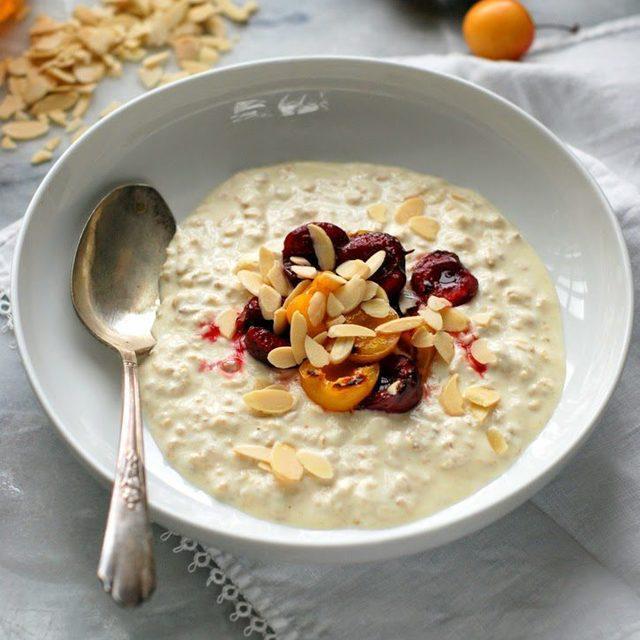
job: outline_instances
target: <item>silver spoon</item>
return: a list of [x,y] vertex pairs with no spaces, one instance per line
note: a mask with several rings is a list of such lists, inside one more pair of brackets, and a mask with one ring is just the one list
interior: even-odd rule
[[175,221],[169,208],[156,189],[142,185],[127,185],[115,189],[100,202],[94,210],[83,232],[75,257],[72,278],[72,299],[76,312],[89,331],[98,339],[119,352],[123,363],[121,430],[115,478],[97,574],[105,589],[122,606],[136,606],[148,598],[155,589],[155,568],[147,503],[140,401],[137,374],[137,356],[148,352],[155,342],[151,332],[158,302],[158,278],[166,256],[166,248],[175,232]]

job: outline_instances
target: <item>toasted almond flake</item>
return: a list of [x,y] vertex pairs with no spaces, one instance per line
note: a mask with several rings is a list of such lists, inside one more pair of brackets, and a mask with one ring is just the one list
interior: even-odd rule
[[425,204],[423,199],[419,197],[413,197],[406,200],[398,206],[393,217],[397,223],[403,224],[413,217],[423,215]]
[[442,331],[438,331],[433,338],[434,345],[438,354],[439,354],[445,363],[450,364],[455,355],[455,345],[452,337],[447,333]]
[[293,256],[289,259],[292,264],[300,266],[311,266],[311,263],[305,258],[300,257],[296,256]]
[[329,354],[331,363],[334,364],[339,364],[345,361],[351,354],[355,341],[355,337],[344,337],[342,338],[337,338],[332,346]]
[[[365,291],[363,297],[363,301],[367,301],[377,297],[378,289],[379,285],[371,280],[366,281]],[[385,296],[383,299],[387,300],[385,292]]]
[[320,268],[325,271],[332,271],[335,266],[336,255],[332,242],[325,230],[320,226],[313,224],[308,224],[307,227],[311,237],[315,254],[317,258]]
[[78,99],[79,95],[76,91],[69,92],[50,94],[38,101],[31,107],[31,111],[34,115],[38,115],[41,113],[46,113],[53,110],[60,110],[65,111],[73,107]]
[[293,299],[299,295],[305,292],[306,290],[312,283],[308,280],[303,280],[296,285],[289,294],[286,298],[283,304],[283,308],[287,308]]
[[309,361],[314,367],[319,368],[326,367],[329,363],[329,353],[325,350],[323,346],[308,335],[305,338],[305,350],[306,356]]
[[346,318],[344,315],[340,314],[340,315],[327,321],[326,323],[327,327],[330,327],[335,325],[342,324],[346,322]]
[[258,253],[258,263],[260,272],[262,276],[265,281],[269,276],[269,272],[275,263],[277,258],[277,256],[275,252],[265,246],[261,246]]
[[41,149],[32,156],[30,161],[32,165],[37,165],[46,162],[50,161],[52,158],[52,153],[45,149]]
[[327,341],[328,337],[328,333],[326,330],[315,335],[313,338],[316,342],[322,345]]
[[86,84],[100,81],[105,76],[105,65],[100,62],[95,62],[97,63],[75,65],[73,69],[75,77],[79,83]]
[[220,313],[216,318],[216,323],[220,330],[220,332],[225,338],[230,339],[233,337],[236,331],[236,321],[239,313],[233,309],[227,309]]
[[258,262],[246,256],[245,257],[241,257],[235,265],[233,271],[234,274],[237,275],[239,271],[243,270],[254,271],[259,271]]
[[434,334],[424,327],[418,327],[413,334],[411,338],[411,344],[418,348],[429,348],[434,346]]
[[181,68],[188,72],[191,75],[193,75],[207,71],[211,68],[208,64],[199,61],[189,60],[182,60],[180,63]]
[[307,335],[307,326],[306,319],[300,311],[295,311],[291,320],[290,337],[290,341],[297,364],[301,364],[306,357],[305,344],[305,338]]
[[476,314],[472,316],[472,320],[476,325],[484,327],[488,326],[493,318],[493,314],[489,312],[482,312]]
[[357,307],[362,301],[366,286],[366,282],[362,278],[354,277],[341,287],[334,292],[334,295],[343,306],[343,313],[348,313]]
[[387,208],[386,204],[382,203],[378,203],[368,207],[367,212],[370,218],[376,221],[384,224],[386,222],[387,212]]
[[419,314],[425,321],[428,325],[436,331],[442,330],[443,326],[443,321],[442,316],[438,313],[434,311],[428,306],[422,306],[419,310]]
[[39,74],[34,72],[29,72],[27,75],[27,83],[22,93],[22,97],[26,104],[32,104],[43,98],[51,90],[52,86],[51,82]]
[[37,121],[20,121],[18,122],[11,122],[3,126],[2,129],[3,134],[15,140],[30,140],[46,134],[49,128],[47,124]]
[[464,397],[472,403],[485,408],[489,408],[495,406],[500,400],[500,394],[494,389],[485,386],[475,385],[466,388],[464,391]]
[[359,259],[345,261],[335,269],[337,275],[347,280],[350,280],[356,277],[366,280],[371,274],[369,266],[363,261]]
[[508,445],[504,436],[500,430],[493,426],[487,429],[486,436],[493,451],[499,455],[503,455],[508,449]]
[[422,215],[410,217],[408,223],[411,230],[418,235],[429,241],[434,241],[437,237],[440,227],[439,222],[433,218]]
[[207,46],[202,46],[199,53],[199,60],[210,65],[215,63],[220,59],[220,55],[214,48]]
[[285,332],[288,325],[288,320],[286,310],[283,306],[274,312],[273,323],[274,329],[274,333],[280,335]]
[[76,118],[72,120],[66,125],[65,130],[67,133],[71,133],[81,128],[84,124],[83,120],[80,118]]
[[490,413],[490,409],[485,408],[477,405],[471,404],[470,409],[472,415],[475,421],[476,425],[481,425]]
[[382,299],[388,302],[389,302],[388,296],[384,288],[379,285],[379,284],[375,283],[376,285],[376,292],[375,297],[378,298]]
[[445,383],[439,397],[439,401],[444,410],[447,415],[454,416],[460,416],[464,414],[463,403],[463,398],[459,391],[458,382],[459,375],[454,373]]
[[66,115],[62,110],[57,109],[47,112],[47,115],[51,121],[60,126],[66,126],[67,122]]
[[238,455],[255,461],[259,461],[265,463],[270,463],[271,457],[271,449],[264,446],[252,444],[240,444],[233,447],[233,452]]
[[443,309],[441,313],[443,324],[442,328],[446,331],[455,332],[465,331],[468,327],[470,322],[468,317],[464,313],[457,309],[452,307]]
[[267,274],[267,278],[278,292],[283,296],[288,296],[292,289],[289,281],[285,274],[281,263],[279,259],[277,259],[272,266]]
[[27,59],[23,57],[16,58],[10,59],[7,62],[7,70],[10,75],[19,76],[23,76],[27,73],[30,68],[30,65]]
[[[69,84],[73,84],[76,82],[76,78],[74,74],[62,70],[55,67],[45,69],[46,74],[64,83]],[[47,94],[48,90],[41,95],[39,97]]]
[[339,316],[344,310],[344,305],[340,301],[333,293],[329,293],[327,299],[327,303],[326,310],[329,317],[333,318]]
[[138,70],[138,75],[144,87],[148,89],[151,89],[157,86],[163,74],[163,71],[161,67],[153,67],[149,68],[145,67],[140,67]]
[[12,150],[17,148],[17,146],[15,142],[9,137],[8,136],[4,136],[0,144],[1,147],[6,150]]
[[24,107],[24,103],[21,97],[8,93],[0,103],[0,119],[7,120]]
[[[80,118],[84,116],[88,109],[90,104],[90,97],[85,95],[80,97],[71,112],[72,118]],[[50,113],[47,114],[50,118],[53,112],[49,112]],[[58,109],[55,113],[61,113]]]
[[372,299],[361,304],[361,309],[369,316],[377,318],[384,318],[388,316],[391,310],[389,304],[384,300],[377,298]]
[[397,318],[381,324],[376,327],[376,332],[383,334],[400,333],[414,329],[424,324],[423,318],[419,316],[406,316],[408,317]]
[[210,17],[215,14],[215,10],[213,6],[207,3],[204,3],[194,7],[188,11],[187,18],[190,22],[198,23],[204,21]]
[[147,56],[142,62],[142,66],[146,68],[152,68],[165,63],[169,59],[170,55],[170,51],[163,51],[158,53]]
[[103,109],[98,114],[99,118],[103,118],[109,115],[121,106],[121,102],[113,100]]
[[268,353],[267,358],[270,363],[275,367],[281,369],[287,369],[296,366],[297,363],[293,353],[293,349],[289,346],[281,346],[273,349]]
[[369,270],[366,278],[371,277],[381,267],[383,263],[386,258],[386,252],[383,250],[379,250],[370,257],[365,262]]
[[49,139],[44,145],[44,149],[48,151],[53,151],[58,147],[61,142],[61,137],[57,136],[59,137],[54,137]]
[[260,274],[247,270],[239,270],[236,275],[243,287],[249,291],[252,295],[256,296],[259,294],[261,286],[264,284]]
[[445,298],[440,297],[432,295],[430,295],[427,302],[429,308],[437,312],[441,311],[442,309],[447,308],[452,306],[450,301]]
[[326,295],[321,291],[315,291],[310,300],[307,312],[309,320],[312,326],[316,327],[320,325],[325,317],[327,301]]
[[288,391],[277,389],[259,389],[247,393],[243,395],[243,399],[246,405],[252,409],[261,413],[276,415],[284,414],[291,410],[294,405],[294,397]]
[[307,279],[311,280],[315,278],[317,274],[316,268],[312,266],[301,266],[295,265],[290,268],[299,278],[303,279]]
[[257,467],[267,472],[272,473],[272,469],[270,464],[266,462],[262,461],[261,461],[257,463]]
[[346,324],[336,324],[331,326],[328,331],[329,337],[332,338],[365,337],[363,338],[371,337],[375,337],[376,332],[366,327],[355,324]]
[[476,340],[471,344],[470,351],[473,358],[478,362],[482,364],[495,364],[497,361],[496,355],[490,350],[487,339],[481,338]]
[[330,462],[323,456],[317,453],[307,450],[300,450],[295,454],[306,471],[320,479],[329,480],[334,477],[334,471]]
[[303,467],[296,457],[296,450],[289,445],[277,441],[272,450],[271,461],[271,467],[275,477],[284,482],[296,482],[302,479],[304,471]]
[[266,284],[262,284],[259,290],[258,297],[259,304],[262,315],[267,320],[272,320],[275,311],[281,307],[282,298],[280,294],[272,287]]

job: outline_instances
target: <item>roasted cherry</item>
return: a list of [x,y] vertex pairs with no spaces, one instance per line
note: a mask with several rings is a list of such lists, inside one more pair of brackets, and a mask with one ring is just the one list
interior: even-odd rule
[[380,373],[377,386],[360,404],[358,408],[382,411],[389,413],[404,413],[415,407],[421,400],[423,393],[421,377],[417,366],[410,358],[399,354],[392,354],[380,362]]
[[243,334],[247,332],[250,327],[257,327],[270,328],[272,323],[264,319],[260,308],[258,299],[255,295],[246,303],[243,309],[238,316],[236,322],[236,332]]
[[462,263],[457,255],[451,252],[438,250],[424,256],[417,261],[411,279],[411,287],[422,301],[426,301],[430,295],[442,297],[450,301],[454,307],[468,302],[476,295],[478,288],[478,281]]
[[[317,259],[314,251],[312,239],[308,229],[308,225],[306,224],[293,229],[285,238],[282,255],[284,268],[287,275],[292,282],[297,282],[299,279],[291,269],[294,265],[289,258],[296,257],[304,258],[317,268],[318,264]],[[322,228],[327,234],[331,240],[336,251],[350,240],[346,232],[336,225],[326,222],[314,222],[312,223]]]
[[270,366],[267,357],[270,351],[276,348],[289,345],[287,340],[277,335],[270,330],[264,327],[252,326],[246,331],[245,340],[246,349],[254,358]]
[[395,302],[406,282],[405,263],[406,250],[395,236],[382,232],[360,232],[351,237],[348,243],[340,248],[337,254],[338,263],[356,259],[365,261],[381,249],[387,253],[384,262],[371,279],[382,286],[391,300]]

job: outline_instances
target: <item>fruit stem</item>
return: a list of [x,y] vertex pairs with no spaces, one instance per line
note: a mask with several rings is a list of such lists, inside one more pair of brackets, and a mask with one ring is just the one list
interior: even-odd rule
[[550,29],[561,30],[566,31],[572,34],[576,34],[580,29],[580,26],[577,22],[571,25],[551,23],[542,23],[540,24],[536,24],[537,29]]

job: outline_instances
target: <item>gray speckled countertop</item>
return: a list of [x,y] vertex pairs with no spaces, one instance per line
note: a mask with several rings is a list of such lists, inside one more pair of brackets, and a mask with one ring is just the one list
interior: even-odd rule
[[[137,640],[175,638],[230,640],[242,638],[242,624],[228,622],[229,607],[216,605],[216,588],[205,588],[207,572],[188,573],[189,555],[172,553],[172,542],[157,544],[158,590],[152,601],[136,612],[119,610],[101,591],[95,577],[95,566],[107,504],[107,493],[77,462],[55,432],[31,392],[10,333],[0,335],[0,545],[0,639],[5,640],[76,640]],[[384,56],[464,51],[459,33],[460,7],[466,5],[424,0],[317,0],[303,3],[292,0],[261,0],[262,9],[243,34],[235,50],[222,61],[227,64],[280,55],[337,54]],[[590,25],[638,12],[638,0],[529,0],[527,4],[539,22],[575,22]],[[0,229],[22,215],[47,166],[32,167],[16,156],[0,155]],[[100,102],[106,105],[108,86],[102,90]],[[2,50],[3,38],[0,32],[0,57],[11,52]],[[42,330],[55,331],[45,323]]]

